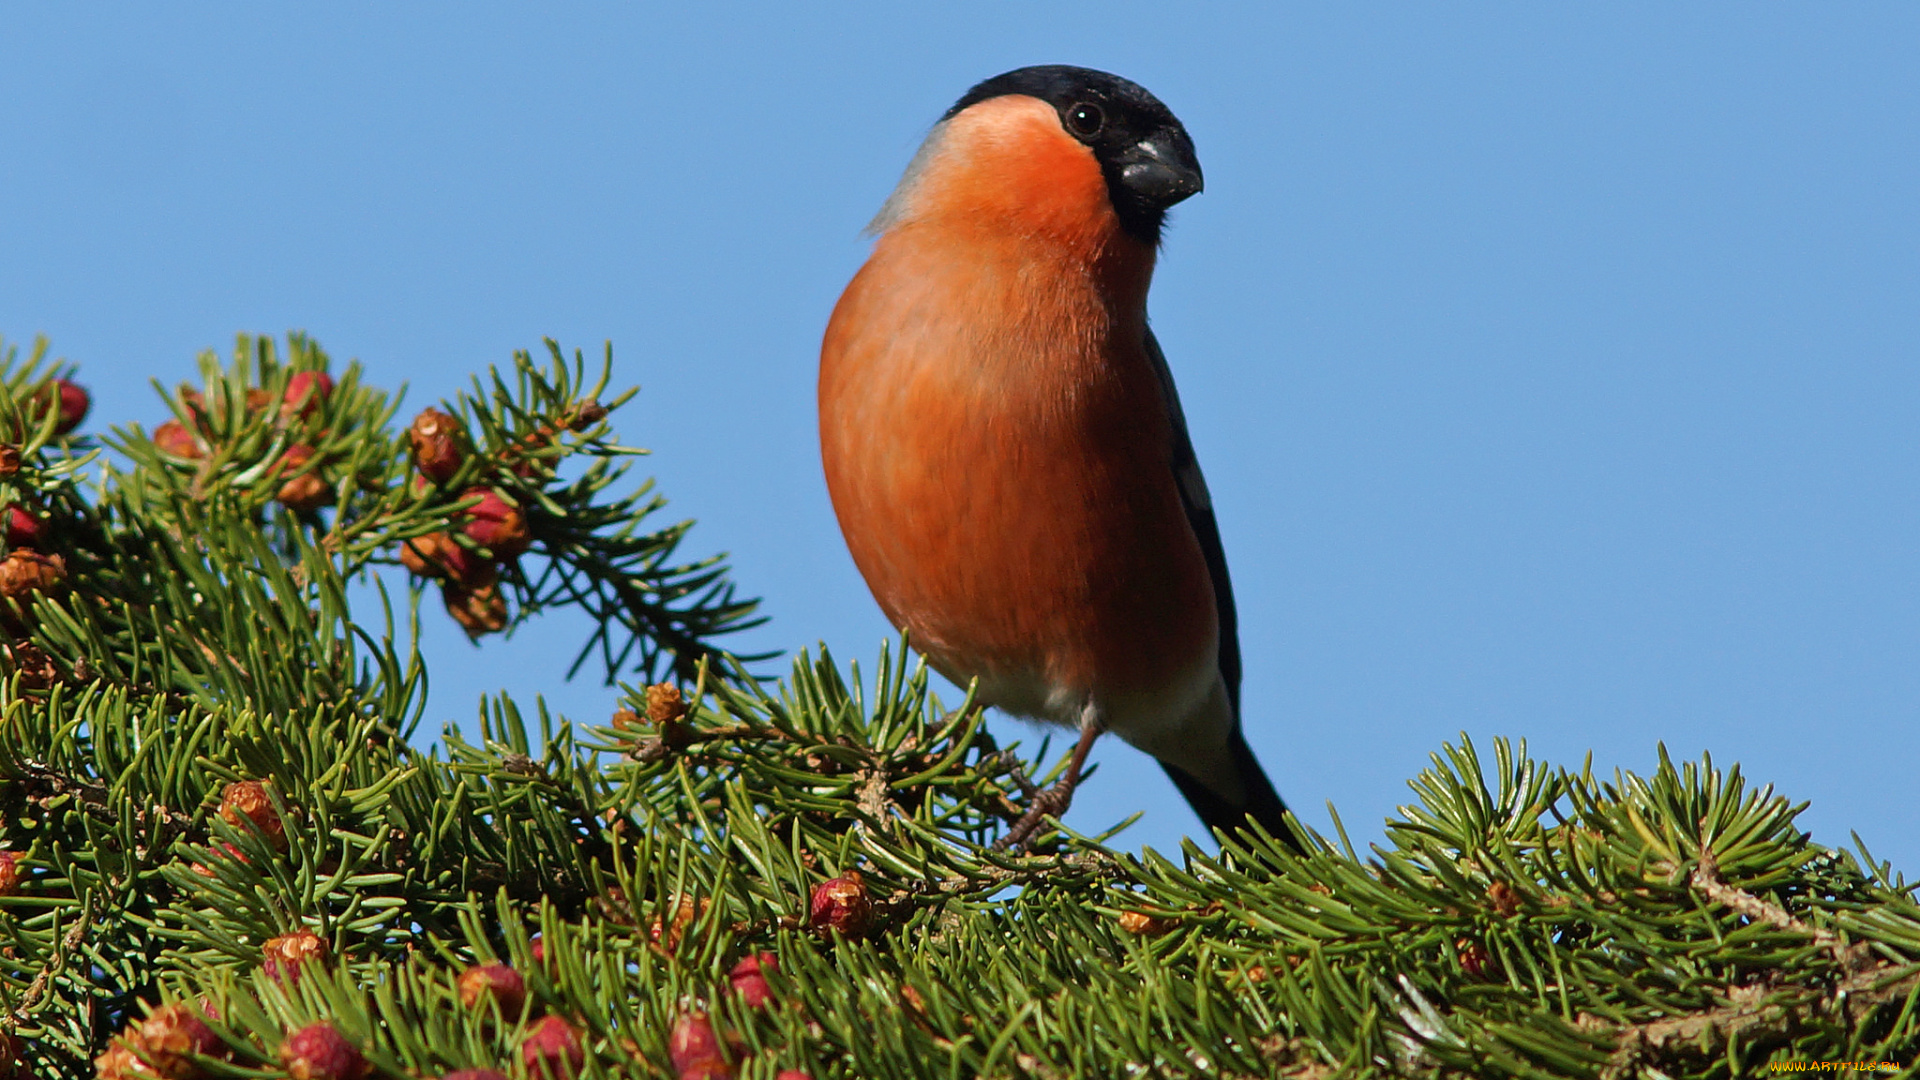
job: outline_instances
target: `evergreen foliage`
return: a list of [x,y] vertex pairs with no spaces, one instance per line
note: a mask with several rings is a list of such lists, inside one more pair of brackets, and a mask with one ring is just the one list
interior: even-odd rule
[[[992,848],[1041,781],[1036,763],[994,743],[971,701],[944,708],[902,651],[883,651],[871,676],[802,653],[781,680],[721,644],[754,617],[716,558],[678,561],[688,524],[653,524],[661,499],[620,489],[629,456],[605,419],[625,399],[552,344],[399,431],[396,402],[349,365],[335,382],[321,349],[297,334],[284,344],[244,336],[231,362],[203,355],[197,384],[164,391],[172,426],[114,428],[108,457],[65,424],[44,343],[0,372],[1,490],[7,530],[0,609],[0,1074],[40,1077],[438,1077],[480,1068],[508,1076],[831,1077],[1328,1076],[1715,1077],[1757,1075],[1769,1062],[1888,1061],[1911,1072],[1920,1038],[1920,906],[1886,865],[1810,843],[1787,800],[1707,761],[1661,764],[1651,777],[1551,768],[1500,741],[1489,766],[1468,741],[1442,749],[1374,850],[1312,835],[1304,858],[1264,835],[1224,837],[1218,854],[1129,852],[1057,828],[1016,853]],[[595,621],[578,663],[626,688],[616,715],[574,722],[500,698],[484,702],[478,745],[449,730],[436,748],[417,739],[427,675],[412,641],[420,619],[454,617],[474,635],[502,632],[556,605],[580,605]]]

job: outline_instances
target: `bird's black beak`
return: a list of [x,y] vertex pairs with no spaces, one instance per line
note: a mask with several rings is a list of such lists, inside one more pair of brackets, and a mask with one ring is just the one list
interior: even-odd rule
[[1203,178],[1191,141],[1184,130],[1176,126],[1162,129],[1122,152],[1116,158],[1119,182],[1148,206],[1158,210],[1164,210],[1203,190]]

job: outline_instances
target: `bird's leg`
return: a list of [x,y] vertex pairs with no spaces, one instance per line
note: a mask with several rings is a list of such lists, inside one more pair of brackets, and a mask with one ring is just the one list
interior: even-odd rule
[[1068,809],[1092,745],[1105,729],[1097,720],[1090,718],[1082,724],[1080,736],[1070,757],[1064,774],[1054,785],[1034,795],[1028,809],[1006,834],[996,841],[993,848],[1000,850],[1023,845],[1041,827],[1048,816],[1057,818]]

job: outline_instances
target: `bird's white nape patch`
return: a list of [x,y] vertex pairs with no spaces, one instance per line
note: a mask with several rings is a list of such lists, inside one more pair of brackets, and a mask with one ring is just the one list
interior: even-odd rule
[[876,215],[863,231],[866,236],[880,235],[909,216],[914,194],[929,164],[939,152],[951,121],[943,120],[934,126],[911,159],[901,179]]

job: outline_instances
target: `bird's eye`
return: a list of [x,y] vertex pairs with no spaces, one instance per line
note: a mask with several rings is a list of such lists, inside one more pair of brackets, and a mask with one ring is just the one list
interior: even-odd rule
[[1084,102],[1073,105],[1067,112],[1065,118],[1068,129],[1079,138],[1089,138],[1097,134],[1104,124],[1105,116],[1103,110],[1096,104]]

